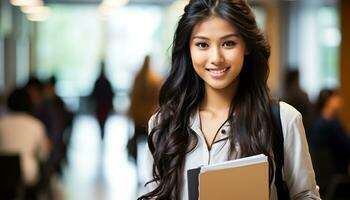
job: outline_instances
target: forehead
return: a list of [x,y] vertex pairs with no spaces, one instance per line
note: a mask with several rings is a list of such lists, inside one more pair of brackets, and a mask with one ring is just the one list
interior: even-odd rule
[[192,32],[191,37],[197,36],[197,35],[209,37],[220,37],[223,35],[229,34],[233,33],[238,34],[235,28],[228,22],[222,18],[217,16],[211,16],[211,17],[202,21],[195,25]]

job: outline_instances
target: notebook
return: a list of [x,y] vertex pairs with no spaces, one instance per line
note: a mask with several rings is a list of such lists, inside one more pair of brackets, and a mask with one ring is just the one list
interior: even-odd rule
[[260,153],[259,155],[228,161],[221,163],[203,166],[193,169],[187,170],[189,200],[214,200],[218,199],[223,200],[243,200],[250,199],[269,200],[269,189],[268,164],[267,157]]

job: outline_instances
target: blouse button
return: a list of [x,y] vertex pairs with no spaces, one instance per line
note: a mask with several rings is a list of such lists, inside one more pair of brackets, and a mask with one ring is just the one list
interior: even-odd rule
[[226,134],[226,130],[224,129],[222,129],[221,132],[222,134]]

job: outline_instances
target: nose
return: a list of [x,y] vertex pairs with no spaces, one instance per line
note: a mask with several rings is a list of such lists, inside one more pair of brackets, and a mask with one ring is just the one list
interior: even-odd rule
[[224,62],[224,57],[222,53],[220,48],[218,47],[214,47],[216,48],[212,48],[211,57],[211,64],[216,65],[214,66],[219,66],[223,64]]

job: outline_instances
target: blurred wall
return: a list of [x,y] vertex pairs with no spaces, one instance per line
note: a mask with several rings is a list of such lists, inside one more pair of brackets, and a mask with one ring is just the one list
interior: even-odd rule
[[275,0],[265,1],[266,17],[266,25],[265,29],[267,36],[267,38],[271,46],[271,55],[269,61],[270,72],[268,82],[269,87],[271,91],[274,96],[280,96],[281,91],[282,87],[282,80],[281,71],[282,73],[281,64],[281,48],[283,47],[283,43],[281,43],[281,21],[280,23],[281,16],[280,7],[280,1]]
[[18,7],[13,6],[6,0],[1,0],[0,3],[0,57],[0,95],[6,96],[8,92],[12,89],[17,85],[23,85],[28,79],[30,73],[31,75],[33,68],[32,66],[33,64],[32,60],[35,56],[34,49],[31,49],[32,43],[33,23],[27,20]]
[[344,100],[344,107],[342,115],[342,119],[346,127],[347,127],[348,133],[350,132],[350,77],[349,79],[350,73],[350,55],[349,57],[350,49],[350,14],[349,10],[350,6],[350,1],[348,0],[342,0],[340,5],[341,7],[341,25],[342,37],[340,59],[340,68],[341,88],[341,92],[343,96]]

